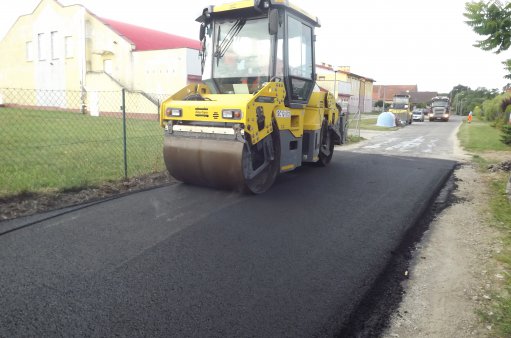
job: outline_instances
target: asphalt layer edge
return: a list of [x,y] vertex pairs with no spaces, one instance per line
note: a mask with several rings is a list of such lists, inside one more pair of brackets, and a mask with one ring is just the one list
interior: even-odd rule
[[403,282],[409,278],[409,269],[416,246],[421,240],[424,234],[429,228],[431,222],[446,208],[458,202],[456,197],[452,193],[457,187],[454,171],[462,165],[458,162],[451,170],[437,187],[430,201],[422,211],[418,213],[414,225],[410,227],[404,235],[401,242],[392,253],[392,257],[386,266],[375,280],[372,286],[367,292],[336,336],[341,337],[378,337],[382,335],[390,323],[391,315],[398,309],[404,294]]
[[[91,200],[87,202],[74,204],[40,213],[24,216],[17,218],[0,221],[0,237],[8,234],[40,223],[75,211],[83,209],[110,201],[137,193],[156,189],[174,184],[175,183],[166,183],[139,189],[123,192],[109,196]],[[15,225],[9,226],[12,222]],[[5,226],[2,230],[1,226]]]

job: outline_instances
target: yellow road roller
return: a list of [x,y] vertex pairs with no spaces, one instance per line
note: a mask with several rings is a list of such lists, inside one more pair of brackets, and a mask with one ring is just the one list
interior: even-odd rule
[[160,123],[164,130],[164,160],[169,173],[177,179],[187,183],[235,190],[256,194],[263,193],[271,187],[279,173],[290,171],[309,161],[325,167],[333,156],[334,145],[343,143],[344,136],[339,109],[332,94],[318,87],[315,81],[316,77],[314,45],[315,40],[314,29],[319,26],[319,20],[285,0],[246,0],[205,8],[198,19],[200,26],[202,81],[197,84],[190,84],[161,103]]

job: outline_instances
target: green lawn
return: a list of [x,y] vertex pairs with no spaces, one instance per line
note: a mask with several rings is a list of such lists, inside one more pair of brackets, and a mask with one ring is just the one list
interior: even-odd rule
[[[11,108],[0,108],[0,196],[16,194],[25,191],[39,191],[57,189],[63,189],[95,185],[108,180],[118,180],[124,178],[123,133],[122,119],[114,117],[93,117],[73,112]],[[158,122],[153,120],[127,119],[127,151],[128,177],[163,170],[162,150],[163,134]]]
[[465,122],[463,124],[460,128],[458,135],[462,146],[466,149],[470,151],[478,152],[491,150],[492,151],[511,151],[511,146],[506,145],[500,141],[501,133],[487,122],[478,121],[474,121],[469,124]]

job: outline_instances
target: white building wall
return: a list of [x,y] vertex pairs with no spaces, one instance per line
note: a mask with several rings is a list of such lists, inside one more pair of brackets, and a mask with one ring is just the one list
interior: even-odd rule
[[355,113],[359,112],[360,94],[360,82],[358,79],[351,77],[348,78],[351,86],[351,90],[348,108],[349,113]]
[[338,93],[342,95],[352,95],[352,86],[351,82],[338,81]]
[[134,52],[134,89],[153,94],[173,94],[187,85],[188,75],[200,75],[200,61],[198,57],[198,51],[185,48],[178,49]]
[[61,90],[66,89],[64,60],[61,52],[63,49],[63,39],[61,39],[62,33],[67,30],[60,19],[60,16],[53,6],[44,6],[38,16],[34,21],[32,28],[32,45],[35,50],[33,57],[35,64],[35,81],[37,89],[52,90]]
[[199,76],[203,75],[201,73],[201,64],[198,50],[191,49],[187,49],[186,63],[187,67],[187,74],[192,75]]

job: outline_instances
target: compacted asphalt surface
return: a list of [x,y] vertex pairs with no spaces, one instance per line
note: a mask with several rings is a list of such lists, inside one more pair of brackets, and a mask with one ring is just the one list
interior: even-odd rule
[[407,230],[413,226],[449,177],[455,165],[454,161],[426,158],[389,156],[337,151],[329,167],[306,166],[280,176],[272,189],[262,195],[251,196],[182,184],[177,184],[133,194],[59,214],[51,213],[0,223],[0,337],[29,336],[237,336],[324,336],[338,333],[355,307],[382,271]]

